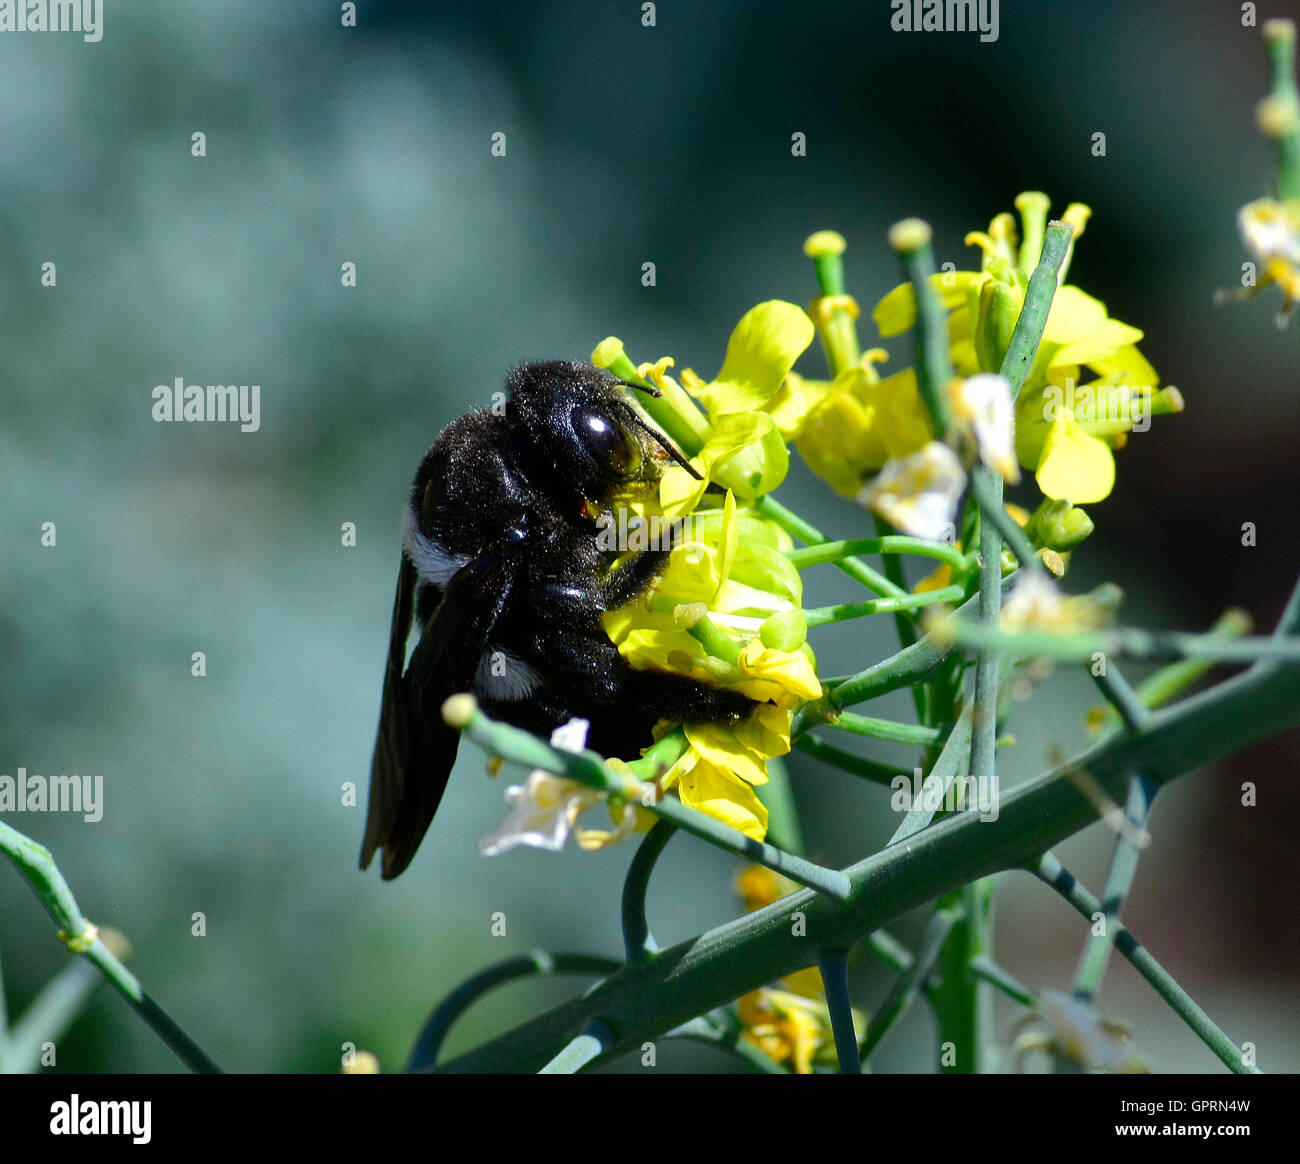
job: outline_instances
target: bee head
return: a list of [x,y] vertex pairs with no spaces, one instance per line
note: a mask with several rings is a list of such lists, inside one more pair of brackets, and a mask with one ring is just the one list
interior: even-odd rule
[[507,417],[523,428],[536,451],[550,462],[558,479],[588,497],[598,498],[629,482],[656,480],[660,476],[666,457],[685,465],[694,476],[694,470],[664,436],[644,421],[624,396],[621,383],[602,370],[581,363],[554,361],[517,367],[508,380],[509,398]]

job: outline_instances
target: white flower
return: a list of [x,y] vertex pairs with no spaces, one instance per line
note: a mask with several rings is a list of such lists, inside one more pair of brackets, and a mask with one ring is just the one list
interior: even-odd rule
[[1009,382],[1000,374],[980,373],[954,383],[950,393],[954,415],[966,431],[970,433],[982,461],[1009,482],[1016,483],[1020,477],[1015,451],[1015,420]]
[[577,819],[583,812],[601,799],[601,794],[575,781],[534,769],[523,786],[510,786],[504,795],[512,810],[496,831],[479,842],[479,852],[485,856],[494,856],[520,844],[555,851],[562,849]]
[[1263,264],[1278,259],[1284,264],[1300,265],[1300,223],[1285,204],[1266,198],[1248,204],[1239,211],[1238,222],[1243,242],[1254,257]]
[[930,541],[951,543],[954,539],[956,506],[965,488],[966,478],[960,462],[953,450],[941,442],[932,441],[911,456],[889,460],[872,481],[858,495],[858,502],[869,507],[903,533]]
[[1107,624],[1112,609],[1097,593],[1090,595],[1067,596],[1042,570],[1026,570],[1016,583],[1001,612],[1001,626],[1006,631],[1042,631],[1060,634],[1072,634],[1097,628]]
[[1065,597],[1055,583],[1041,571],[1027,570],[1017,581],[1001,612],[1001,623],[1005,629],[1051,629],[1061,624],[1065,615]]
[[[603,798],[602,794],[576,781],[537,769],[532,771],[524,785],[507,787],[505,798],[512,811],[495,832],[481,840],[478,847],[481,855],[494,856],[520,844],[557,851],[561,850],[580,814]],[[550,743],[557,749],[580,753],[586,745],[590,721],[574,718],[552,731]]]

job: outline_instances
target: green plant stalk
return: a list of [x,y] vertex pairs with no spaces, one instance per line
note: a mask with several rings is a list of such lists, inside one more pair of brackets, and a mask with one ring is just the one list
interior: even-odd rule
[[68,964],[47,984],[30,1004],[11,1031],[0,1066],[0,1072],[7,1074],[39,1072],[43,1043],[56,1042],[81,1011],[87,998],[103,980],[96,967],[78,958]]
[[1090,669],[1091,676],[1129,731],[1139,732],[1149,717],[1149,709],[1140,696],[1131,686],[1114,663],[1109,663],[1101,674]]
[[842,711],[830,725],[855,734],[885,741],[907,744],[932,745],[943,740],[943,734],[939,729],[917,725],[899,723],[874,717],[870,717]]
[[[1103,927],[1100,935],[1089,932],[1080,961],[1073,988],[1074,996],[1091,1003],[1099,992],[1116,936],[1121,908],[1136,873],[1139,851],[1132,839],[1132,833],[1119,833],[1116,838],[1116,843],[1103,892]],[[1145,830],[1155,790],[1138,770],[1131,778],[1125,813],[1134,830]]]
[[[1000,544],[1004,541],[1014,554],[1020,565],[1032,571],[1046,572],[1033,546],[1018,523],[1007,513],[1003,501],[1003,483],[1001,477],[979,464],[972,477],[971,492],[981,510],[981,560],[993,561],[995,578],[1000,564]],[[999,537],[998,557],[985,559],[985,535],[990,526]]]
[[1010,998],[1023,1005],[1029,1007],[1036,1005],[1037,999],[1033,992],[1026,987],[988,956],[983,956],[972,960],[970,968],[972,973],[984,980]]
[[[824,694],[822,699],[805,705],[793,717],[791,730],[792,738],[797,738],[813,727],[831,722],[843,708],[860,703],[906,686],[924,682],[955,653],[955,642],[941,641],[931,634],[893,655],[838,683]],[[975,612],[977,597],[972,597],[955,612],[957,617]],[[1003,578],[1002,585],[1005,592],[1019,576],[1018,572]]]
[[583,1032],[572,1040],[548,1063],[539,1069],[539,1074],[576,1074],[606,1051],[610,1043],[609,1031],[597,1020],[591,1020]]
[[862,1068],[852,1011],[848,980],[848,954],[846,950],[818,949],[817,958],[833,1032],[841,1074],[862,1074]]
[[[936,273],[929,227],[922,231],[911,231],[907,248],[898,251],[903,276],[912,286],[916,302],[915,349],[914,363],[919,393],[928,411],[937,439],[945,440],[950,420],[946,386],[953,375],[949,355],[947,317],[942,305],[928,281]],[[891,243],[898,236],[891,232]]]
[[912,805],[888,843],[889,847],[905,841],[928,826],[943,805],[947,789],[961,773],[963,761],[969,752],[972,728],[972,715],[969,707],[959,716],[923,784],[919,802]]
[[[845,368],[860,361],[861,351],[854,315],[845,308],[837,308],[830,313],[825,329],[818,329],[831,379]],[[843,257],[842,253],[820,253],[812,258],[821,296],[827,298],[847,295],[844,274]]]
[[[811,546],[819,545],[829,540],[819,531],[768,494],[758,499],[754,504],[754,511],[772,520],[787,533]],[[833,561],[836,567],[876,594],[887,597],[899,597],[906,594],[906,590],[897,586],[858,558],[847,558]]]
[[646,910],[646,895],[651,874],[660,855],[677,830],[677,826],[668,821],[659,820],[645,837],[636,852],[625,879],[621,905],[621,914],[626,956],[628,962],[638,961],[653,954],[657,948],[649,928]]
[[848,752],[811,735],[803,735],[794,744],[798,749],[844,771],[888,788],[899,775],[910,781],[912,775],[895,767],[867,759]]
[[[1277,20],[1266,23],[1267,48],[1272,74],[1272,97],[1300,114],[1300,94],[1297,90],[1295,75],[1295,26],[1291,21]],[[1300,198],[1300,120],[1290,130],[1276,139],[1279,172],[1278,177],[1278,192],[1281,200]]]
[[978,1074],[983,1070],[985,1051],[991,1020],[991,999],[989,987],[971,972],[970,966],[975,959],[989,956],[983,925],[983,915],[978,898],[978,883],[972,883],[940,898],[940,909],[953,915],[955,919],[940,954],[941,980],[933,1001],[938,1023],[939,1056],[938,1069],[940,1074]]
[[[894,619],[901,647],[905,648],[915,643],[920,636],[914,613],[900,609],[894,611]],[[908,592],[901,559],[893,555],[885,555],[881,561],[886,578],[901,591]],[[912,688],[913,701],[918,720],[925,722],[928,710],[926,692],[922,685]],[[873,522],[876,533],[882,539],[887,536],[896,536],[892,526],[877,514],[872,514]]]
[[[1163,666],[1138,684],[1136,694],[1147,709],[1161,708],[1176,698],[1212,669],[1214,662],[1196,659],[1180,661]],[[1248,634],[1252,625],[1250,617],[1243,611],[1234,608],[1225,611],[1206,634],[1217,637],[1234,638]]]
[[897,598],[879,598],[858,602],[806,609],[804,612],[808,626],[817,626],[885,613],[915,610],[931,606],[959,603],[966,598],[965,590],[959,586],[949,586],[938,590],[912,594]]
[[1216,635],[1181,632],[1154,632],[1138,628],[1121,627],[1071,634],[1057,634],[1043,631],[1003,632],[955,618],[945,626],[945,634],[951,636],[955,644],[993,652],[1077,662],[1091,661],[1093,654],[1137,659],[1193,658],[1218,663],[1250,664],[1265,661],[1293,665],[1300,660],[1300,643],[1294,637],[1248,636],[1232,639]]
[[1058,284],[1058,278],[1073,240],[1073,230],[1067,223],[1054,221],[1048,224],[1039,261],[1028,281],[1023,306],[1001,367],[1001,374],[1008,380],[1012,401],[1016,399],[1035,361]]
[[[1210,1050],[1235,1074],[1261,1073],[1261,1068],[1244,1064],[1241,1049],[1218,1027],[1191,997],[1122,924],[1116,921],[1115,947]],[[1028,870],[1063,897],[1088,921],[1101,909],[1101,903],[1063,867],[1054,855],[1047,851],[1039,860],[1028,865]]]
[[879,1006],[875,1009],[861,1053],[864,1060],[868,1059],[899,1019],[906,1014],[925,984],[943,948],[955,920],[952,911],[938,909],[932,915],[910,964],[905,971],[895,982]]
[[109,982],[192,1071],[203,1073],[220,1073],[220,1069],[143,989],[139,982],[97,935],[91,940],[91,930],[81,913],[74,896],[48,849],[0,821],[0,851],[10,858],[60,928],[64,942],[95,965]]
[[865,554],[895,555],[908,554],[936,559],[948,563],[956,575],[964,573],[967,567],[966,557],[955,547],[896,534],[882,536],[816,543],[786,552],[785,557],[799,569],[830,562],[838,562],[853,556]]
[[804,890],[617,972],[587,992],[446,1064],[446,1070],[469,1072],[534,1072],[552,1058],[553,1048],[581,1032],[588,1017],[602,1016],[616,1040],[602,1062],[759,986],[800,970],[807,964],[807,939],[792,937],[789,917],[796,909],[804,914],[808,937],[823,946],[850,946],[901,915],[993,872],[1027,866],[1054,844],[1095,822],[1095,810],[1076,790],[1073,773],[1082,767],[1116,800],[1123,792],[1128,771],[1139,764],[1161,785],[1268,737],[1300,725],[1300,668],[1257,667],[1154,715],[1142,737],[1118,733],[1004,796],[997,820],[981,822],[977,814],[961,813],[941,820],[904,845],[891,847],[848,868],[852,894],[843,904]]
[[556,748],[521,729],[491,719],[475,706],[461,730],[486,753],[574,780],[586,786],[639,804],[689,833],[735,855],[779,871],[795,881],[841,900],[849,893],[848,879],[839,871],[827,869],[768,844],[753,840],[727,825],[668,796],[651,803],[642,798],[644,787],[640,780],[610,768],[594,752],[569,752]]
[[617,959],[583,954],[557,953],[536,950],[527,954],[509,958],[485,968],[458,986],[432,1012],[422,1028],[405,1069],[408,1073],[434,1071],[442,1044],[455,1022],[475,1001],[499,986],[527,977],[545,977],[567,974],[606,976],[620,969],[625,964]]

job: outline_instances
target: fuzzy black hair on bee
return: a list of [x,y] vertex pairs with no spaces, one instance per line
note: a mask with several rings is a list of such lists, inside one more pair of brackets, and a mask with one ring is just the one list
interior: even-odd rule
[[[645,593],[665,563],[668,548],[648,549],[613,567],[617,553],[601,547],[596,516],[624,488],[656,481],[670,460],[695,471],[670,441],[632,407],[628,386],[591,365],[554,361],[523,365],[510,373],[504,411],[472,411],[449,424],[422,458],[404,517],[403,540],[361,862],[363,870],[381,849],[383,878],[393,879],[409,865],[439,806],[457,753],[459,733],[442,722],[441,705],[452,694],[470,691],[489,715],[544,736],[576,716],[590,722],[588,746],[605,756],[633,758],[648,744],[656,722],[735,722],[754,705],[741,694],[671,673],[630,668],[604,632],[599,617]],[[414,623],[421,631],[408,660],[407,642]]]

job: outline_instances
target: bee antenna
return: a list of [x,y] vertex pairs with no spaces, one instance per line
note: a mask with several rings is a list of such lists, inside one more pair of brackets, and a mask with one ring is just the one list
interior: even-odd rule
[[615,383],[643,392],[655,398],[659,398],[663,395],[660,391],[652,386],[625,380],[616,380]]
[[703,480],[702,476],[689,461],[671,442],[667,437],[645,421],[637,414],[635,410],[629,407],[628,412],[632,420],[663,448],[674,462],[685,469],[695,480]]

